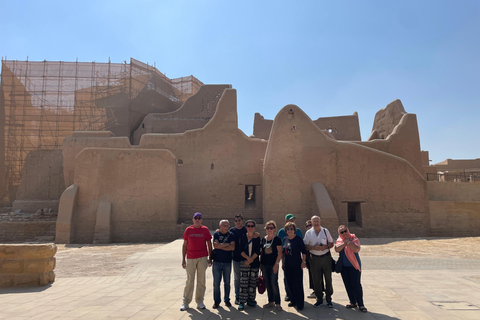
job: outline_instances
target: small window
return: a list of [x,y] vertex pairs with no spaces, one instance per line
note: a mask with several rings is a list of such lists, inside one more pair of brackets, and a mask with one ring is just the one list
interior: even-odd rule
[[253,185],[245,185],[245,208],[254,208],[256,207],[255,196],[255,186]]
[[361,227],[362,225],[361,205],[361,202],[348,202],[348,219],[349,225],[356,224]]

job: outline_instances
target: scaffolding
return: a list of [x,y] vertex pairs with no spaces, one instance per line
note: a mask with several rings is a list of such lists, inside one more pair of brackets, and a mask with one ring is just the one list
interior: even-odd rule
[[0,91],[0,195],[3,203],[12,201],[21,180],[23,165],[27,155],[31,151],[47,149],[61,149],[63,139],[75,131],[90,130],[109,130],[118,135],[130,136],[140,118],[149,112],[168,112],[178,109],[185,100],[196,93],[203,84],[193,76],[170,79],[154,67],[131,58],[129,63],[63,62],[2,60]]

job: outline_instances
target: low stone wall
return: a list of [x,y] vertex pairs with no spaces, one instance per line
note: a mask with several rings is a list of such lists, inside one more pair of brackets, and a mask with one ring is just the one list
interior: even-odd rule
[[56,221],[38,221],[12,222],[0,221],[0,243],[11,243],[31,241],[47,242],[53,242],[55,237],[55,231]]
[[0,288],[11,287],[36,286],[43,286],[53,282],[55,279],[55,275],[53,271],[55,267],[55,255],[57,248],[55,244],[0,244]]

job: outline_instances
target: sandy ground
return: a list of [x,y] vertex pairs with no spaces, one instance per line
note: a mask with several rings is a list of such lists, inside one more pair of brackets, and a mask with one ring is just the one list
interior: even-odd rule
[[[164,244],[160,243],[151,244],[122,244],[100,245],[57,245],[58,249],[56,256],[57,261],[55,271],[57,278],[107,276],[119,276],[127,273],[135,266],[134,262],[124,261],[129,257],[137,252],[141,252],[153,249]],[[411,239],[389,238],[366,238],[360,239],[362,245],[361,256],[384,256],[399,257],[404,256],[408,257],[421,255],[433,257],[440,256],[456,259],[471,259],[480,260],[480,255],[475,254],[480,246],[480,237],[470,237],[466,238],[433,238]]]

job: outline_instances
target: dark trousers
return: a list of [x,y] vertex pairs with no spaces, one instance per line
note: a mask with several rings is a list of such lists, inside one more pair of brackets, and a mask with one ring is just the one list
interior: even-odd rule
[[285,293],[286,297],[290,298],[291,296],[291,295],[288,285],[287,278],[284,270],[284,283]]
[[325,294],[327,303],[332,301],[333,288],[332,281],[332,268],[331,255],[327,253],[327,254],[320,256],[315,255],[311,254],[310,266],[314,284],[314,290],[317,300],[323,300],[323,291],[325,287]]
[[314,288],[313,278],[311,270],[310,261],[310,255],[307,255],[306,264],[307,270],[308,268],[309,282],[309,288],[313,290]]
[[280,305],[280,297],[278,281],[278,272],[275,274],[273,271],[273,266],[265,265],[263,267],[263,275],[265,279],[268,298],[268,303],[273,302],[277,305]]
[[290,293],[290,301],[296,305],[298,309],[304,309],[304,299],[303,276],[303,270],[300,265],[297,266],[293,266],[289,268],[285,268],[285,274],[286,280],[288,284]]
[[341,273],[342,279],[344,284],[351,304],[358,304],[358,306],[364,306],[363,297],[363,291],[361,283],[361,272],[357,270],[353,267],[347,267],[343,266]]

